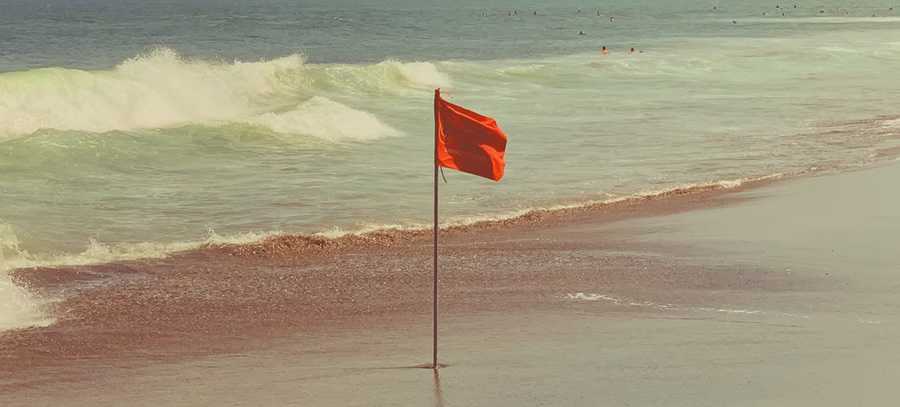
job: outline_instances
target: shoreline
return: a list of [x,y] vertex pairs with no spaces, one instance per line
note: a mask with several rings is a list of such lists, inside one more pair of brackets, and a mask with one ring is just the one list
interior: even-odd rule
[[[233,352],[249,345],[300,332],[326,331],[333,327],[360,326],[367,318],[384,322],[428,318],[429,297],[410,301],[358,303],[352,299],[361,295],[367,278],[387,287],[379,298],[417,298],[430,282],[430,230],[383,230],[334,238],[296,235],[273,236],[254,243],[235,245],[213,245],[175,253],[159,259],[142,259],[93,265],[18,269],[12,273],[15,281],[39,292],[66,292],[66,297],[51,308],[58,321],[51,326],[0,332],[1,376],[20,377],[32,369],[62,367],[75,360],[101,360],[108,364],[177,359]],[[488,252],[498,251],[489,245],[507,235],[526,234],[543,246],[539,234],[587,221],[601,225],[632,218],[661,216],[736,202],[735,193],[781,181],[781,177],[768,177],[737,184],[714,183],[670,190],[645,196],[546,210],[533,210],[517,217],[442,228],[441,244],[442,267],[453,271],[452,255],[462,245],[476,244]],[[358,264],[348,266],[358,277],[333,267],[343,259],[373,256],[389,262],[391,258],[406,259],[401,277],[383,270],[372,274]],[[478,289],[486,275],[468,270],[469,275],[455,286],[442,287],[442,297]],[[485,298],[474,308],[444,300],[447,307],[460,307],[460,312],[476,312],[493,301]],[[618,258],[620,271],[629,269],[637,257]],[[243,306],[251,309],[222,319],[227,308]],[[534,282],[545,279],[537,274],[522,290],[540,293]],[[245,269],[265,269],[265,277],[255,278],[244,273]],[[209,336],[225,336],[220,343],[193,343]],[[259,283],[250,293],[229,287]],[[0,388],[13,389],[26,384],[16,381],[0,384]],[[191,292],[187,286],[196,281],[205,292]],[[327,268],[324,275],[307,275],[305,271]],[[257,303],[239,305],[230,301],[241,298]],[[291,296],[278,296],[273,290],[291,290]],[[296,313],[304,310],[315,314],[306,317]],[[114,337],[96,332],[120,332]],[[203,333],[197,337],[189,332],[200,329]],[[261,295],[274,295],[275,302]],[[215,301],[206,302],[204,293]],[[502,284],[495,276],[489,280]],[[617,239],[603,239],[611,244]]]
[[[31,270],[75,269],[153,260],[208,250],[222,250],[235,254],[257,250],[277,250],[278,246],[309,251],[314,254],[324,249],[341,248],[354,244],[367,245],[383,240],[394,241],[412,240],[431,233],[431,226],[425,224],[393,225],[364,227],[348,231],[325,231],[312,233],[260,232],[248,232],[225,236],[220,236],[214,233],[206,240],[155,243],[151,242],[137,243],[136,246],[153,245],[150,249],[113,244],[109,247],[114,253],[102,258],[95,258],[86,252],[69,254],[45,258],[30,256],[26,258],[12,258],[13,265],[8,271],[11,275],[26,274]],[[697,194],[738,192],[767,185],[773,182],[781,182],[804,177],[820,175],[825,170],[815,169],[792,174],[777,173],[755,177],[693,183],[660,190],[643,192],[602,200],[591,200],[546,206],[533,207],[497,215],[475,216],[462,216],[440,223],[442,233],[464,232],[471,230],[488,229],[548,221],[565,221],[568,217],[619,211],[629,207],[627,217],[645,215],[633,213],[644,203]],[[44,282],[34,285],[38,289],[43,288]],[[20,279],[21,284],[28,283],[27,279]]]
[[[386,231],[327,240],[298,236],[272,238],[253,245],[217,246],[174,254],[168,257],[89,266],[17,270],[15,279],[40,288],[76,290],[74,294],[54,306],[58,321],[53,326],[0,332],[0,393],[25,394],[65,383],[92,383],[113,371],[247,354],[306,341],[320,347],[323,341],[353,333],[400,332],[430,326],[430,232]],[[641,227],[616,226],[642,220],[735,207],[760,198],[745,194],[818,177],[761,180],[732,188],[712,187],[605,205],[536,213],[513,220],[447,228],[441,236],[441,313],[449,322],[510,313],[518,318],[571,311],[573,299],[595,305],[589,315],[620,315],[625,320],[659,312],[659,305],[679,314],[716,313],[738,317],[756,314],[751,301],[756,294],[777,295],[803,290],[824,290],[838,282],[816,277],[767,272],[765,267],[750,269],[700,264],[670,253],[687,253],[682,247],[643,241]],[[419,365],[424,359],[418,356],[402,364]],[[589,296],[607,292],[617,293],[609,298]],[[727,307],[719,305],[725,293],[729,294]],[[92,283],[90,288],[78,289],[85,280]]]

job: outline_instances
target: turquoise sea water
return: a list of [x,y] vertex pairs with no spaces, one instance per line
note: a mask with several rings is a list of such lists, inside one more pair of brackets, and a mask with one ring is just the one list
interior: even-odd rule
[[[507,177],[499,184],[452,172],[442,190],[442,213],[448,223],[509,215],[531,208],[596,201],[702,183],[732,185],[749,178],[860,165],[892,157],[898,140],[900,85],[892,74],[900,68],[900,14],[889,1],[793,3],[722,1],[555,2],[551,8],[539,2],[324,2],[251,1],[237,4],[208,1],[52,1],[40,3],[3,0],[0,19],[0,329],[42,322],[37,299],[9,282],[6,270],[29,265],[81,263],[160,255],[208,241],[248,241],[272,232],[333,234],[390,226],[416,226],[429,223],[431,207],[432,89],[440,86],[448,99],[496,118],[509,135]],[[597,51],[604,44],[612,50],[607,57]]]

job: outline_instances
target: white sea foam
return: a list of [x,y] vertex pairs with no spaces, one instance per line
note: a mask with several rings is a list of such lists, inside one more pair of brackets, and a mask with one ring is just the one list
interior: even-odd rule
[[[585,301],[600,301],[622,306],[651,308],[664,311],[683,311],[704,312],[734,314],[750,315],[763,314],[764,312],[760,310],[746,309],[738,309],[711,307],[698,307],[680,306],[672,304],[663,304],[646,301],[641,301],[630,299],[617,297],[605,294],[579,292],[566,294],[565,298],[570,300]],[[787,316],[794,316],[790,314],[778,313],[778,315]]]
[[205,240],[166,243],[106,244],[93,240],[89,241],[85,250],[79,253],[50,256],[36,256],[19,248],[19,241],[12,228],[4,224],[0,224],[0,331],[19,328],[46,326],[56,321],[44,309],[57,299],[39,297],[12,282],[9,274],[10,270],[38,267],[50,267],[88,265],[142,259],[163,258],[174,253],[212,244],[246,244],[260,241],[266,238],[280,234],[280,232],[267,232],[263,233],[251,232],[224,236],[210,230]]
[[[223,124],[252,122],[280,132],[309,134],[325,139],[347,139],[347,133],[364,134],[364,140],[395,132],[371,114],[329,100],[320,95],[324,92],[396,92],[450,84],[449,78],[430,63],[388,61],[372,65],[326,65],[306,64],[299,54],[266,61],[231,63],[185,59],[172,50],[163,48],[128,60],[110,70],[98,71],[52,68],[0,74],[0,138],[28,135],[42,129],[69,130],[99,133],[111,131],[200,125],[215,126]],[[375,129],[367,132],[356,131],[368,127]]]
[[367,112],[356,110],[323,97],[317,96],[299,105],[293,110],[282,113],[266,113],[247,120],[247,123],[265,127],[277,133],[307,135],[330,141],[367,141],[399,135],[399,131],[383,123],[374,115]]
[[609,295],[594,293],[585,293],[579,292],[577,293],[571,293],[566,295],[566,298],[571,300],[592,301],[601,301],[623,306],[636,307],[647,307],[662,310],[668,310],[677,309],[677,307],[671,304],[660,304],[644,301],[638,301],[621,298],[619,298]]
[[423,86],[431,88],[436,87],[446,87],[452,85],[449,76],[439,71],[434,64],[425,62],[418,62],[406,63],[392,62],[403,76],[407,80],[416,85]]
[[[810,319],[810,316],[801,314],[775,311],[766,311],[754,309],[725,308],[719,307],[706,307],[684,306],[673,304],[662,304],[649,301],[642,301],[621,297],[617,297],[607,294],[578,292],[576,293],[569,293],[564,296],[565,299],[576,301],[601,302],[611,303],[618,306],[650,308],[662,311],[671,311],[692,312],[715,313],[729,314],[750,316],[751,315],[764,315],[795,319]],[[859,322],[865,322],[861,320]]]
[[[740,187],[749,182],[758,182],[783,178],[786,174],[776,173],[758,177],[749,177],[700,183],[683,184],[674,187],[655,190],[646,190],[633,194],[615,197],[603,200],[591,200],[572,203],[547,206],[529,207],[497,214],[449,217],[438,224],[440,228],[462,227],[485,222],[493,222],[511,220],[536,212],[550,212],[582,209],[595,206],[610,205],[637,199],[658,198],[677,191],[699,190],[706,188],[716,188],[726,190]],[[396,230],[404,231],[428,230],[432,228],[432,224],[420,223],[410,223],[406,224],[369,224],[353,229],[348,230],[338,227],[314,234],[327,238],[338,238],[349,235],[360,235],[380,231]]]
[[10,279],[7,271],[0,265],[0,331],[19,328],[46,326],[53,323],[53,319],[48,317],[43,308],[45,303],[26,290],[14,284]]
[[21,254],[17,237],[10,226],[0,223],[0,331],[17,328],[22,328],[34,326],[45,326],[54,322],[45,313],[43,309],[45,303],[27,290],[15,284],[8,273],[14,268],[14,262]]

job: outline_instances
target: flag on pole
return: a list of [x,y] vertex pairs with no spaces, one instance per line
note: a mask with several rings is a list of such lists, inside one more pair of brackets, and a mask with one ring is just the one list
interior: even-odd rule
[[444,100],[440,97],[440,89],[435,89],[436,154],[437,166],[453,169],[498,181],[503,177],[505,165],[504,157],[507,141],[507,137],[494,119],[472,111]]
[[438,358],[438,238],[439,234],[438,211],[438,167],[450,168],[498,181],[503,177],[505,166],[504,158],[507,141],[507,136],[499,127],[495,120],[446,101],[441,98],[439,89],[435,89],[434,104],[434,187],[433,263],[433,355],[431,369],[439,369]]

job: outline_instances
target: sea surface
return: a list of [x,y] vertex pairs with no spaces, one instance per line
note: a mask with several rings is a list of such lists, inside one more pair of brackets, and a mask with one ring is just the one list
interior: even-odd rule
[[900,71],[900,13],[891,1],[819,2],[719,1],[557,1],[551,6],[539,1],[220,1],[0,0],[0,330],[53,323],[43,310],[49,300],[14,284],[7,272],[19,267],[97,263],[164,255],[210,243],[242,243],[281,233],[333,236],[372,229],[422,227],[431,221],[432,145],[432,91],[439,86],[447,99],[496,118],[509,136],[506,177],[500,184],[450,171],[441,187],[441,221],[447,224],[513,216],[529,209],[581,204],[704,184],[734,186],[751,179],[855,168],[895,158],[900,150],[900,83],[892,73]]

